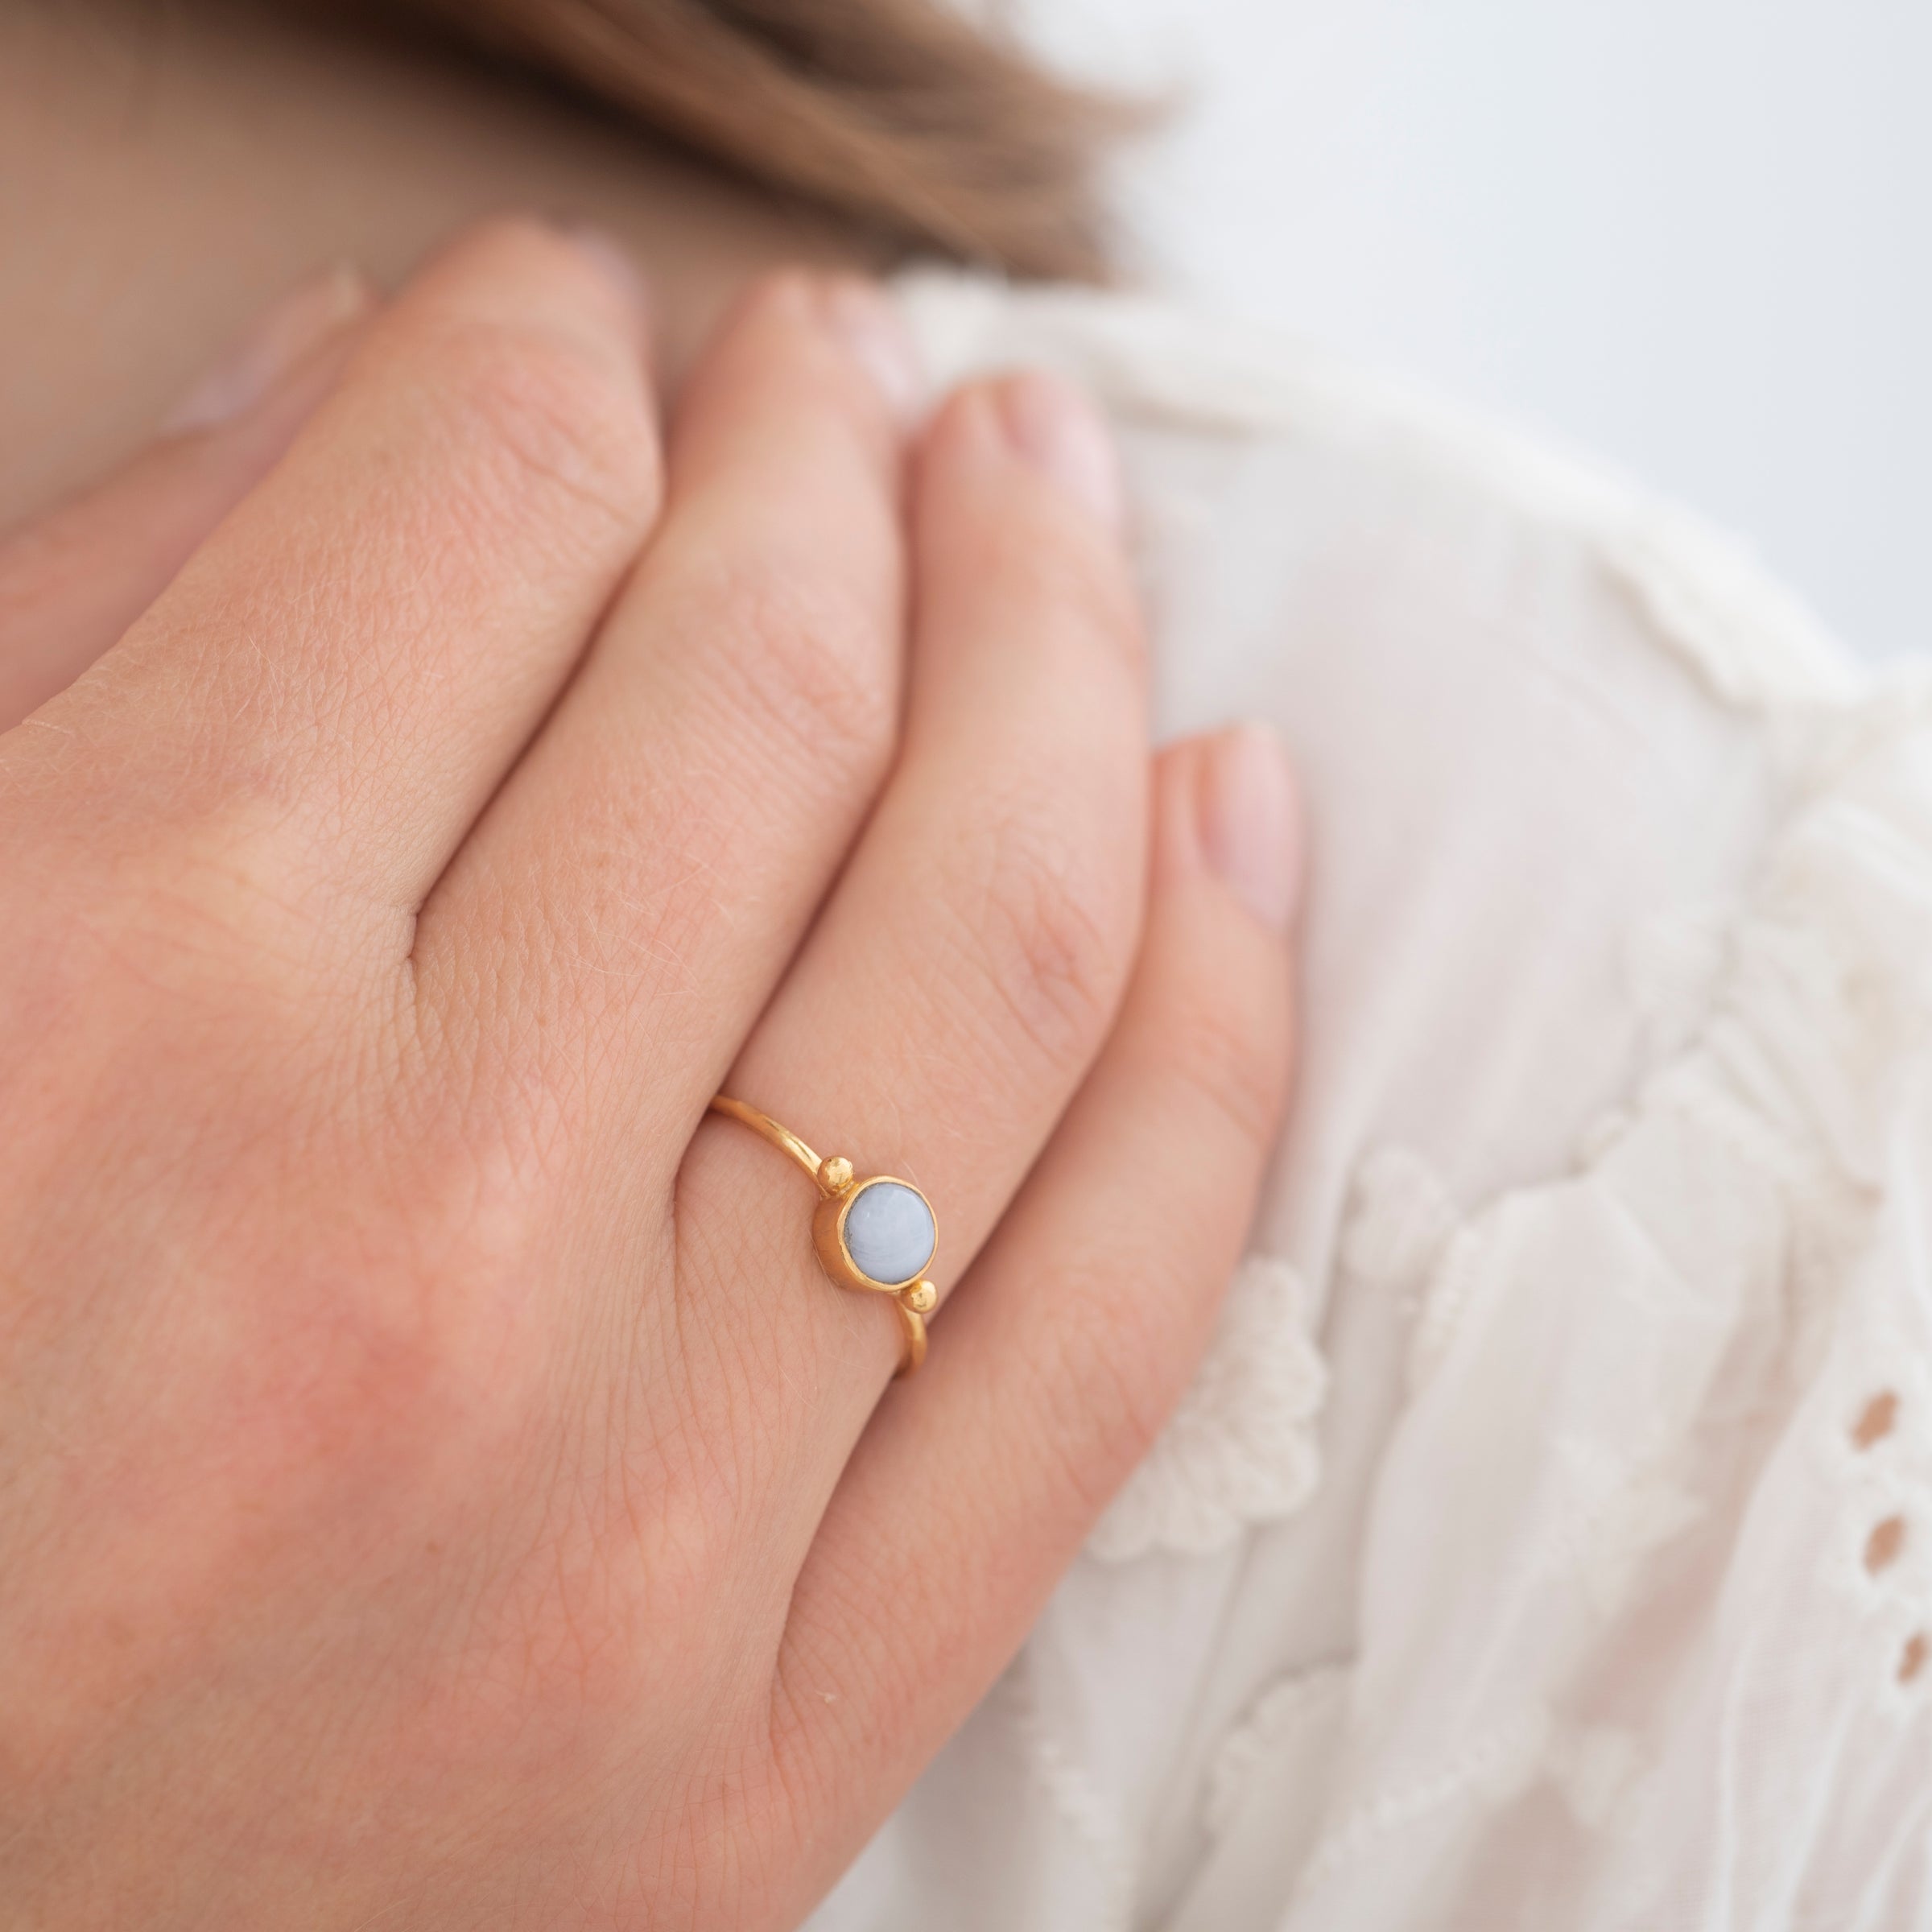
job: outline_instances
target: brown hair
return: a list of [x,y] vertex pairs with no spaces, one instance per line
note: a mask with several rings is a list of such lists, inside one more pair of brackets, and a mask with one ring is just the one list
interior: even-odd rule
[[618,112],[753,182],[823,204],[908,252],[923,249],[1034,277],[1103,279],[1108,255],[1096,174],[1108,145],[1144,120],[1143,110],[1051,76],[1004,36],[969,23],[948,0],[275,0],[283,6],[403,29],[507,64]]

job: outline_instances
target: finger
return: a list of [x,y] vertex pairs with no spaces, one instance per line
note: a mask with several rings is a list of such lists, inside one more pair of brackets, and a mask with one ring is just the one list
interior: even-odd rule
[[[576,1094],[584,1154],[634,1195],[658,1147],[681,1150],[720,1070],[769,995],[875,793],[897,734],[902,652],[901,415],[914,380],[910,352],[881,297],[856,282],[786,273],[754,291],[694,375],[675,425],[664,517],[580,675],[423,913],[415,951],[422,997],[452,1001],[487,1053],[513,1042],[521,1086],[535,1052],[543,1092]],[[674,1155],[658,1156],[655,1181],[667,1190]]]
[[374,303],[369,287],[354,272],[338,266],[295,290],[263,315],[218,369],[168,421],[160,438],[105,481],[13,533],[0,546],[0,732],[7,729],[68,685],[132,625],[222,518],[266,474],[339,376],[349,347]]
[[[916,654],[907,729],[895,774],[800,956],[729,1075],[728,1089],[869,1174],[896,1174],[924,1190],[942,1220],[941,1284],[964,1264],[1005,1207],[1104,1038],[1132,961],[1142,902],[1146,779],[1145,663],[1125,554],[1112,519],[1112,453],[1091,407],[1064,386],[1030,374],[967,390],[935,422],[923,458],[915,518]],[[724,1298],[713,1325],[775,1357],[755,1364],[761,1383],[783,1371],[767,1422],[811,1481],[794,1493],[801,1534],[808,1530],[896,1358],[899,1327],[877,1296],[828,1294],[770,1151],[741,1127],[720,1121],[700,1135],[684,1168],[679,1220],[696,1275]],[[774,1284],[748,1307],[743,1282]]]
[[273,474],[233,512],[129,635],[52,708],[86,756],[81,774],[112,795],[122,815],[211,828],[225,875],[266,873],[282,895],[308,881],[409,916],[522,745],[584,646],[656,514],[658,455],[638,301],[604,252],[530,222],[486,225],[445,250],[374,323],[341,380]]
[[890,1765],[881,1805],[889,1802],[965,1716],[1009,1657],[1104,1505],[1145,1449],[1191,1375],[1244,1241],[1287,1086],[1293,1030],[1290,941],[1300,842],[1287,768],[1270,734],[1250,728],[1170,749],[1157,774],[1154,880],[1146,941],[1119,1025],[1067,1117],[936,1332],[928,1368],[882,1404],[848,1467],[797,1584],[778,1664],[778,1742],[788,1790],[839,1790],[839,1765]]

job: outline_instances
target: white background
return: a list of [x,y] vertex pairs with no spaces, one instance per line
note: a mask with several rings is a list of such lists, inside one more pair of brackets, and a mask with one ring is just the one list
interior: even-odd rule
[[1932,0],[1019,0],[1041,45],[1078,70],[1179,91],[1179,122],[1128,174],[1141,258],[1160,281],[1221,308],[1259,317],[1502,413],[1637,477],[1734,531],[1859,649],[1881,654],[1932,646]]

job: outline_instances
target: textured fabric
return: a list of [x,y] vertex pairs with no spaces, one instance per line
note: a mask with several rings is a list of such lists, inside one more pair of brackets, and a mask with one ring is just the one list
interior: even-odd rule
[[1864,674],[1748,565],[1690,522],[1567,463],[1299,353],[1131,302],[931,277],[902,288],[935,382],[1022,360],[1069,369],[1103,398],[1126,444],[1165,735],[1254,714],[1278,722],[1300,760],[1314,820],[1302,1071],[1295,1116],[1208,1360],[1171,1428],[1114,1505],[1012,1669],[812,1922],[817,1932],[1518,1929],[1872,1932],[1932,1927],[1932,1137],[1924,1080],[1932,998],[1932,700],[1913,674]]

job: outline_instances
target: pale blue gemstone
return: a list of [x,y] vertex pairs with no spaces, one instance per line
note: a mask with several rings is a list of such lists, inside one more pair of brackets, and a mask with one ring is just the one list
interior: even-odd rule
[[848,1210],[842,1226],[846,1249],[860,1271],[873,1280],[897,1286],[915,1280],[931,1259],[937,1240],[934,1217],[923,1197],[912,1188],[893,1181],[875,1181],[863,1186]]

